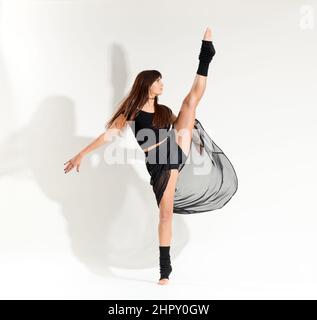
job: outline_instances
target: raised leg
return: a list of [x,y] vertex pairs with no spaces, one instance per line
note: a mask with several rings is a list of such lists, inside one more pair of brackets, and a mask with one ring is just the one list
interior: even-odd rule
[[192,137],[192,131],[194,126],[196,115],[196,109],[205,91],[207,82],[208,68],[210,62],[212,58],[215,53],[211,40],[211,32],[210,28],[207,28],[204,35],[203,42],[200,53],[199,57],[200,63],[192,86],[189,92],[183,101],[180,110],[176,119],[174,123],[174,127],[176,130],[176,141],[186,155],[190,154],[189,153]]
[[[178,114],[177,118],[174,123],[174,127],[176,130],[176,142],[187,156],[189,153],[192,137],[192,131],[194,126],[196,115],[196,109],[200,100],[200,99],[191,92],[190,92],[183,101],[182,105]],[[207,78],[197,74],[196,77]]]

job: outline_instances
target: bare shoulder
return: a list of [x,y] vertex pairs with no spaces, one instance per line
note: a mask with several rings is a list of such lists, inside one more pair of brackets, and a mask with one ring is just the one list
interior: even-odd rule
[[173,124],[177,118],[177,116],[173,113],[172,109],[168,107],[170,114],[171,123]]
[[171,108],[167,106],[164,106],[169,110],[171,117],[171,123],[173,124],[177,118],[177,117],[173,112]]
[[171,122],[174,123],[176,121],[177,117],[172,111],[171,120]]

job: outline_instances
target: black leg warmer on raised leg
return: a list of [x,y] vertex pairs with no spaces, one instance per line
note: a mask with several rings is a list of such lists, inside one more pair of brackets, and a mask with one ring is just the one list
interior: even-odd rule
[[202,40],[202,42],[199,57],[200,62],[196,73],[200,75],[207,76],[208,76],[208,71],[209,65],[212,59],[216,52],[213,45],[212,41]]
[[159,246],[160,255],[159,259],[160,265],[160,280],[164,278],[170,279],[169,278],[169,276],[172,271],[172,268],[170,258],[170,246]]

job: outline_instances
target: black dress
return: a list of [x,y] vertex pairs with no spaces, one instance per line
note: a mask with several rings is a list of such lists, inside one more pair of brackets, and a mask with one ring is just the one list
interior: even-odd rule
[[[146,167],[150,175],[150,184],[152,185],[158,208],[170,176],[170,170],[175,169],[179,169],[174,198],[174,205],[173,212],[180,214],[191,214],[211,211],[222,208],[232,197],[236,193],[238,186],[237,176],[232,164],[221,149],[214,142],[207,133],[198,119],[195,120],[190,148],[188,155],[186,155],[176,141],[176,133],[174,127],[170,128],[165,128],[165,135],[160,141],[166,140],[161,144],[145,153],[145,161]],[[142,111],[135,119],[136,126],[142,124],[151,122],[154,114]],[[159,131],[163,133],[164,129]]]

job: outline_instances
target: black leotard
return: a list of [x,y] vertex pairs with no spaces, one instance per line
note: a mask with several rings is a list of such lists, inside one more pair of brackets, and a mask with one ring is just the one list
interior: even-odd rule
[[147,148],[158,143],[166,138],[167,133],[170,129],[171,125],[166,126],[168,127],[158,129],[153,127],[152,123],[154,115],[154,112],[147,112],[140,110],[136,117],[135,116],[134,127],[132,124],[132,130],[135,136],[138,143],[141,147],[143,149]]

